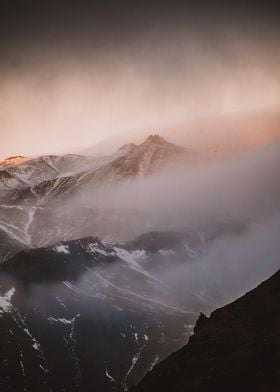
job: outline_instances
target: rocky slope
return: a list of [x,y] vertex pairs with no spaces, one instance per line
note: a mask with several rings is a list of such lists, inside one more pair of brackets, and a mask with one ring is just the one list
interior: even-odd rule
[[[105,210],[93,206],[85,208],[99,185],[118,182],[119,186],[128,179],[140,179],[175,162],[189,162],[194,153],[168,142],[156,135],[152,135],[138,146],[133,144],[125,145],[110,157],[96,158],[73,155],[39,157],[19,164],[7,164],[0,172],[0,236],[9,240],[4,242],[8,250],[7,257],[1,257],[5,260],[20,249],[16,246],[13,253],[13,242],[21,244],[22,248],[48,246],[54,242],[84,237],[90,235],[97,235],[103,238],[113,233],[120,233],[129,225],[135,227],[135,219],[145,226],[149,219],[140,211],[113,211],[110,207]],[[71,204],[72,197],[78,198],[79,202],[74,209]],[[131,238],[135,235],[132,231]],[[87,201],[83,201],[87,196]]]
[[[152,253],[127,244],[104,244],[94,237],[81,240],[59,243],[50,248],[24,251],[0,266],[0,362],[0,389],[4,391],[89,391],[93,388],[99,391],[123,391],[141,378],[150,367],[180,345],[189,335],[196,316],[196,305],[205,307],[202,301],[194,295],[182,303],[172,288],[160,281],[150,268],[160,263],[158,252]],[[175,264],[176,257],[172,256]]]
[[[200,311],[207,313],[236,295],[236,290],[244,290],[238,276],[234,277],[224,269],[222,285],[215,267],[212,276],[205,267],[197,262],[206,254],[211,243],[225,235],[232,236],[241,236],[245,228],[241,225],[231,223],[227,228],[221,224],[206,231],[147,233],[128,243],[106,243],[92,237],[59,243],[47,248],[25,250],[0,265],[0,363],[0,390],[11,391],[90,391],[93,387],[99,391],[123,391],[137,383],[152,366],[182,346],[192,333],[193,327]],[[244,282],[249,279],[244,271]]]
[[[177,146],[169,142],[157,135],[150,135],[143,143],[137,146],[132,144],[126,145],[110,157],[105,158],[96,158],[98,163],[85,164],[85,157],[79,157],[79,159],[71,160],[71,156],[64,156],[59,158],[63,160],[67,160],[67,163],[63,162],[63,171],[60,167],[54,173],[40,167],[40,176],[32,174],[28,175],[33,179],[28,183],[28,179],[17,176],[17,178],[22,184],[24,180],[27,185],[19,192],[8,192],[9,201],[36,203],[44,204],[49,201],[58,197],[62,198],[74,193],[83,192],[84,187],[91,186],[97,183],[122,180],[129,178],[141,178],[157,171],[173,163],[191,161],[194,155],[191,151]],[[2,183],[11,188],[16,186],[12,182],[16,180],[10,172],[15,167],[11,167],[2,173]],[[34,170],[34,162],[29,161],[24,165],[16,165],[17,174],[21,167],[26,171],[26,165]],[[50,158],[42,157],[40,163],[46,163],[53,169],[54,165],[48,162]],[[35,166],[40,164],[38,159]]]
[[32,188],[42,182],[51,180],[57,178],[73,175],[90,169],[93,170],[117,157],[105,157],[97,158],[71,154],[66,155],[56,156],[55,155],[43,156],[35,158],[15,157],[8,158],[0,162],[0,189],[2,198],[6,194],[14,198],[19,195],[21,190],[25,190],[22,194],[26,194],[26,188]]
[[194,334],[187,345],[167,358],[144,377],[137,387],[132,388],[132,392],[153,392],[157,391],[196,392],[222,392],[226,391],[233,392],[239,391],[254,392],[275,392],[280,390],[280,337],[279,333],[280,325],[280,270],[273,276],[253,290],[234,302],[220,309],[214,311],[209,318],[201,314],[194,329]]
[[168,142],[163,138],[158,135],[150,135],[143,143],[130,149],[128,153],[112,162],[106,167],[100,168],[98,172],[94,176],[95,178],[100,179],[112,180],[121,179],[128,177],[139,178],[146,176],[167,166],[168,164],[182,160],[191,160],[193,153],[191,151]]

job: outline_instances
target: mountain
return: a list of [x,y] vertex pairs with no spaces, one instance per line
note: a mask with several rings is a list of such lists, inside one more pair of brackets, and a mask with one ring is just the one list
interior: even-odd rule
[[2,166],[6,167],[12,165],[16,165],[24,162],[32,158],[29,158],[24,156],[18,155],[20,156],[11,156],[2,160],[0,160],[0,167]]
[[122,147],[112,156],[100,158],[94,158],[79,156],[68,155],[60,157],[41,157],[34,161],[29,161],[25,164],[9,167],[0,173],[0,186],[4,185],[7,189],[6,195],[2,191],[2,195],[6,197],[6,202],[17,202],[44,203],[55,197],[65,197],[74,193],[83,191],[83,187],[101,182],[116,181],[123,180],[129,178],[141,178],[157,171],[173,163],[190,162],[194,156],[193,152],[170,143],[158,135],[150,135],[143,143],[137,146],[133,144],[129,144]]
[[[192,117],[180,122],[166,126],[161,126],[158,131],[160,135],[173,143],[189,148],[195,151],[213,152],[215,156],[220,154],[224,158],[233,154],[239,151],[244,151],[258,146],[262,146],[273,143],[280,139],[280,113],[278,108],[273,107],[269,108],[249,111],[240,111],[204,117]],[[130,141],[138,143],[142,140],[143,136],[149,136],[149,132],[145,129],[141,129],[133,131],[127,131],[120,134],[114,135],[95,146],[85,151],[92,154],[109,153],[117,149],[121,143],[126,143]]]
[[[142,211],[133,210],[129,211],[116,210],[112,208],[84,207],[89,202],[81,203],[84,198],[92,199],[99,186],[103,184],[108,185],[115,182],[121,184],[128,179],[140,179],[175,163],[190,163],[194,153],[168,142],[157,135],[151,135],[144,142],[137,146],[133,144],[123,146],[112,156],[97,158],[72,155],[38,157],[16,165],[10,165],[0,172],[0,193],[1,197],[0,212],[0,236],[10,239],[5,241],[9,257],[19,250],[18,246],[14,247],[14,251],[8,247],[13,247],[14,242],[21,244],[22,248],[48,246],[57,241],[68,240],[94,235],[105,237],[114,233],[118,233],[120,238],[123,231],[128,231],[129,226],[134,227],[137,219],[142,226],[149,226],[149,217]],[[75,204],[75,210],[71,206],[72,197],[79,198],[79,205]],[[134,234],[133,228],[130,238],[136,236],[140,232]]]
[[6,193],[13,196],[13,192],[17,194],[19,190],[24,190],[27,188],[33,187],[42,182],[61,177],[76,174],[87,169],[94,169],[108,161],[104,157],[100,158],[87,157],[73,154],[66,154],[68,155],[57,156],[53,155],[37,157],[38,158],[12,157],[8,158],[0,163],[0,189],[2,196]]
[[280,374],[279,370],[280,358],[280,338],[279,334],[280,322],[280,270],[270,278],[253,290],[232,303],[220,309],[214,311],[209,318],[201,314],[194,329],[194,334],[189,340],[188,344],[170,356],[161,363],[153,368],[132,391],[137,392],[172,391],[181,392],[185,391],[194,392],[222,392],[226,391],[233,392],[239,391],[254,392],[275,392],[280,390]]
[[[50,248],[24,251],[0,265],[0,344],[1,348],[0,389],[4,391],[88,391],[93,388],[100,391],[125,391],[134,383],[138,381],[155,362],[167,356],[174,348],[178,348],[189,335],[191,326],[197,316],[193,309],[198,303],[202,306],[201,300],[193,296],[183,305],[175,293],[156,277],[149,269],[154,263],[158,263],[159,252],[152,254],[142,249],[135,249],[131,244],[128,249],[122,244],[105,244],[93,237],[75,241],[59,243]],[[185,323],[186,316],[189,322]]]
[[[3,164],[1,168],[3,177],[0,210],[0,364],[0,391],[87,392],[93,389],[104,392],[123,392],[140,382],[147,372],[185,344],[193,333],[193,328],[200,312],[207,314],[242,294],[273,270],[269,253],[266,263],[261,264],[254,254],[254,265],[246,248],[255,246],[260,223],[256,223],[248,216],[235,220],[226,215],[221,198],[215,199],[214,212],[206,215],[197,210],[185,212],[180,206],[180,198],[188,199],[188,190],[193,184],[186,175],[186,187],[175,186],[176,171],[171,170],[181,164],[184,170],[196,161],[197,154],[168,142],[158,135],[150,135],[143,143],[124,145],[113,155],[96,159],[77,155],[39,157],[20,163]],[[218,183],[204,176],[198,180],[211,182],[210,193],[194,187],[193,197],[205,203]],[[239,258],[238,246],[243,248],[246,241],[245,257]],[[161,196],[166,190],[168,205],[160,204]],[[207,316],[199,318],[195,332],[199,330]],[[262,237],[270,237],[271,231],[260,231]],[[227,250],[234,248],[237,252],[229,250],[233,257],[228,257]]]
[[146,176],[167,166],[168,164],[182,160],[190,159],[193,154],[191,151],[168,142],[163,138],[158,135],[150,135],[143,143],[131,149],[127,154],[111,162],[108,166],[99,169],[95,177],[99,179],[122,179],[128,177],[139,178]]
[[[207,313],[226,300],[224,291],[215,279],[211,280],[204,268],[198,265],[193,274],[193,269],[197,259],[207,252],[209,244],[222,234],[220,226],[202,236],[201,231],[185,233],[148,233],[128,243],[107,243],[93,237],[58,243],[46,248],[24,250],[0,265],[0,362],[0,390],[9,391],[89,391],[93,388],[99,391],[124,391],[138,382],[152,366],[182,346],[192,333],[193,326],[201,310]],[[237,224],[232,224],[222,231],[224,235],[240,235],[245,228]],[[238,283],[224,273],[224,280],[228,280],[228,291]],[[179,280],[173,276],[179,270]]]

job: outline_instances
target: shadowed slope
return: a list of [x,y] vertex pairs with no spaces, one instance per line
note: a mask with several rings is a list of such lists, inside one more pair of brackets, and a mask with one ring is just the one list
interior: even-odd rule
[[169,357],[147,374],[133,392],[171,391],[182,392],[236,391],[257,392],[275,392],[280,390],[280,374],[279,370],[280,358],[280,270],[269,279],[253,290],[234,302],[213,312],[208,320],[203,314],[201,315],[196,324],[193,335],[186,346]]

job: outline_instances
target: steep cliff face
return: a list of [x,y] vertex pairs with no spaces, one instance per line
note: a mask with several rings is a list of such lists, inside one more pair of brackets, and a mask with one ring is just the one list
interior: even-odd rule
[[193,335],[186,346],[166,359],[145,376],[138,386],[132,389],[133,392],[153,392],[157,391],[196,392],[213,391],[218,392],[227,391],[234,392],[238,391],[251,392],[275,392],[280,390],[280,304],[280,270],[269,279],[253,290],[234,302],[213,312],[208,320],[203,314],[198,319]]

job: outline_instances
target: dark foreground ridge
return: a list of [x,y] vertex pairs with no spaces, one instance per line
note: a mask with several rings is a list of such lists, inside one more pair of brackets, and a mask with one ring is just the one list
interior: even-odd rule
[[181,392],[207,392],[212,391],[219,392],[234,392],[238,391],[251,392],[273,392],[280,391],[280,270],[270,278],[253,290],[234,302],[213,312],[209,319],[202,314],[197,322],[194,332],[187,345],[153,368],[131,392],[168,392],[172,391]]

